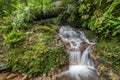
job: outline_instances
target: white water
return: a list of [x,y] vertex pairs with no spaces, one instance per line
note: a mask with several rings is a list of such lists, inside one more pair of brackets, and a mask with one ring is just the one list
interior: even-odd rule
[[[92,45],[96,44],[91,42],[86,38],[86,37],[83,31],[77,30],[69,26],[65,26],[61,27],[61,28],[59,32],[60,37],[62,38],[63,42],[65,41],[69,43],[69,47],[68,51],[69,57],[69,70],[66,71],[61,73],[59,76],[60,77],[56,80],[98,80],[97,73],[96,75],[96,70],[94,66],[93,60],[91,58],[92,55],[90,51]],[[84,51],[79,48],[82,47],[81,43],[83,43],[83,42],[87,44],[88,46],[87,45]]]

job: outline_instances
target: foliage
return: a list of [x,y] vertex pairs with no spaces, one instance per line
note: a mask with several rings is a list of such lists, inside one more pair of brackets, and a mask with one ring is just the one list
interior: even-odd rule
[[[13,15],[12,26],[13,24],[14,30],[21,29],[26,29],[29,22],[30,21],[33,19],[35,19],[36,15],[50,14],[49,13],[53,12],[55,13],[61,11],[61,9],[64,10],[63,13],[60,14],[58,18],[58,21],[54,21],[63,24],[69,24],[71,25],[80,27],[90,29],[95,32],[99,34],[103,37],[107,37],[114,36],[120,33],[120,21],[119,16],[120,18],[119,5],[120,7],[119,2],[120,4],[119,0],[105,0],[107,1],[101,0],[65,0],[67,1],[63,0],[58,1],[56,0],[30,0],[26,2],[26,0],[20,0],[24,3],[28,5],[25,5],[17,1],[12,0],[11,3],[9,0],[5,2],[1,0],[0,3],[2,6],[2,7],[6,6],[7,2],[10,2],[8,6],[7,4],[8,10],[7,8],[1,8],[1,14],[5,15],[9,13],[9,14],[14,10],[8,8],[12,8],[10,7],[17,9],[12,15]],[[16,2],[18,4],[15,6]]]
[[8,34],[13,30],[13,26],[9,25],[7,26],[1,26],[1,33],[4,34]]
[[66,9],[59,17],[59,21],[60,19],[62,23],[66,22],[64,23],[70,24],[74,26],[85,28],[89,29],[95,32],[100,34],[103,37],[107,37],[114,36],[120,33],[120,22],[119,18],[120,16],[119,11],[120,11],[119,7],[120,5],[120,1],[118,0],[105,0],[107,1],[101,0],[67,0],[67,4],[65,1],[63,1],[65,5],[65,9]]
[[17,4],[18,0],[0,0],[0,7],[1,5],[0,10],[0,18],[6,16],[7,16],[11,13],[13,13],[11,12],[15,10],[15,5]]
[[46,15],[53,12],[53,11],[56,12],[59,10],[56,10],[60,8],[58,7],[62,4],[61,3],[60,1],[50,0],[39,0],[41,1],[37,0],[29,0],[28,3],[28,5],[27,6],[23,4],[18,4],[16,7],[17,10],[11,15],[13,15],[12,24],[14,26],[14,30],[25,29],[27,28],[27,24],[30,22],[34,19],[36,19],[37,14],[38,15],[42,15],[46,14]]
[[96,9],[94,12],[93,17],[91,17],[91,22],[89,22],[90,29],[95,30],[98,32],[96,33],[100,33],[105,37],[110,36],[112,36],[110,35],[114,36],[118,33],[119,33],[120,29],[119,25],[120,27],[120,23],[119,16],[120,16],[118,10],[119,12],[119,8],[118,7],[120,2],[118,1],[120,0],[110,0],[109,2],[109,0],[105,2],[102,1],[101,3],[102,4],[96,7],[100,7],[100,9]]
[[30,15],[31,16],[29,7],[27,7],[21,4],[20,3],[18,7],[17,5],[17,10],[14,12],[13,16],[16,15],[13,19],[12,22],[13,27],[14,31],[20,30],[23,29],[23,30],[26,29],[27,25],[27,23],[30,19]]
[[[9,34],[10,38],[8,36],[8,39],[10,43],[12,46],[10,46],[9,51],[7,55],[7,59],[8,63],[7,66],[13,71],[21,72],[23,73],[27,73],[34,76],[39,75],[48,71],[53,67],[56,65],[56,67],[60,67],[61,65],[66,64],[66,54],[62,46],[61,45],[54,42],[55,31],[52,27],[48,26],[39,26],[37,25],[32,28],[32,32],[31,30],[24,33],[24,39],[21,39],[21,38],[19,34],[20,33],[16,33],[12,32],[12,33],[13,34]],[[12,36],[10,35],[15,35],[13,39]],[[14,42],[15,42],[15,44],[11,44]],[[12,39],[10,39],[11,37]]]
[[20,32],[16,32],[12,31],[10,34],[6,34],[5,39],[7,43],[13,46],[13,43],[14,45],[17,41],[17,43],[22,40],[24,36],[23,37],[23,32],[19,31]]

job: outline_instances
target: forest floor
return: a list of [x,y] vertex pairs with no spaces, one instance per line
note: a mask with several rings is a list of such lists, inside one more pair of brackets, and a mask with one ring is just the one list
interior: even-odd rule
[[5,73],[0,73],[0,80],[55,80],[56,76],[56,75],[49,77],[44,76],[42,77],[32,77],[25,74],[14,73],[8,72],[3,72]]
[[51,70],[44,74],[40,76],[34,77],[31,76],[27,74],[14,72],[10,72],[8,71],[0,73],[0,80],[56,80],[56,78],[60,73],[65,70],[66,68],[65,66],[64,69],[64,70],[63,69],[62,67],[62,69],[59,69],[51,68]]
[[[65,66],[63,70],[63,68],[58,70],[57,71],[53,69],[47,73],[42,75],[43,76],[33,77],[29,75],[25,74],[24,74],[13,72],[4,72],[0,73],[0,80],[55,80],[58,75],[63,71],[67,69]],[[100,80],[120,80],[120,75],[116,74],[111,70],[108,70],[108,68],[102,64],[99,64],[97,67],[97,73],[99,76]]]

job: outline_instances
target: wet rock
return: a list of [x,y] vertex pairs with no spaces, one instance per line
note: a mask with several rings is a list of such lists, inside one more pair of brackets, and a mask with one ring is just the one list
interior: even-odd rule
[[69,51],[70,47],[70,43],[66,40],[64,39],[62,40],[67,51]]
[[81,42],[80,45],[80,49],[82,52],[85,51],[85,50],[88,46],[88,43],[85,42]]

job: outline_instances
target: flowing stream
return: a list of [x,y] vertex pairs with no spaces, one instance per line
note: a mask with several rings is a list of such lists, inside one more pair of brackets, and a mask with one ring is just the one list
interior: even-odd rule
[[83,31],[81,31],[71,27],[72,26],[63,26],[59,31],[59,35],[63,41],[67,51],[69,55],[69,68],[68,70],[61,73],[57,78],[57,80],[99,80],[96,72],[96,68],[94,67],[94,63],[92,57],[91,59],[92,55],[91,50],[91,46],[95,44],[95,43],[89,41],[86,37]]

